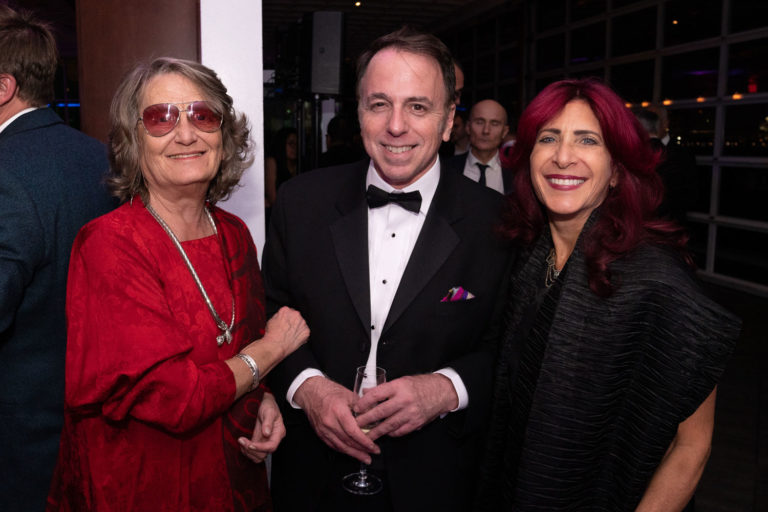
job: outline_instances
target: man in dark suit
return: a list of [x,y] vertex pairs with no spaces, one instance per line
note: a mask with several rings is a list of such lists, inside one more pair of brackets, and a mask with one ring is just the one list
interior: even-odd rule
[[[356,510],[468,510],[471,504],[491,390],[495,344],[491,328],[509,252],[494,232],[502,197],[453,172],[442,172],[437,155],[440,141],[448,139],[454,108],[454,74],[450,52],[437,38],[403,29],[378,39],[358,61],[358,108],[364,144],[371,161],[312,172],[287,182],[279,192],[264,256],[263,269],[269,311],[288,303],[299,310],[310,325],[311,340],[273,371],[270,382],[278,397],[282,396],[287,436],[273,460],[273,498],[276,511]],[[359,461],[371,464],[371,472],[383,478],[385,490],[372,496],[355,496],[342,490],[342,477],[357,470]],[[351,390],[357,366],[384,367],[388,381],[358,398]],[[359,427],[379,422],[366,436]]]
[[503,168],[499,155],[499,149],[509,130],[506,111],[501,104],[493,100],[488,99],[479,102],[472,107],[466,127],[469,138],[470,150],[466,153],[446,160],[446,167],[502,194],[510,193],[512,185],[512,174],[510,170]]
[[4,512],[44,510],[57,453],[62,420],[64,388],[65,328],[65,287],[71,246],[77,232],[84,223],[108,210],[112,203],[100,183],[108,165],[103,145],[64,125],[62,121],[46,104],[52,96],[57,57],[55,42],[48,28],[28,15],[0,6],[0,476],[0,507]]

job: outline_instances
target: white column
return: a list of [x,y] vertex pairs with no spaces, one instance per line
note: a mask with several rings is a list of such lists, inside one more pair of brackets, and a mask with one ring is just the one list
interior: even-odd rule
[[200,0],[200,17],[201,57],[202,63],[216,71],[234,101],[235,109],[248,117],[254,146],[254,164],[245,173],[241,182],[242,187],[238,188],[229,200],[220,204],[223,208],[239,216],[248,226],[261,258],[265,238],[264,219],[264,174],[263,111],[262,0]]

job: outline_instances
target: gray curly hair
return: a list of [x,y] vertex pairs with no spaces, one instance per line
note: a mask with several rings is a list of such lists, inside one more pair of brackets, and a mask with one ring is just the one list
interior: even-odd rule
[[209,185],[206,199],[213,204],[230,196],[244,172],[253,161],[250,131],[246,115],[235,112],[232,99],[227,93],[227,89],[213,70],[199,63],[192,61],[164,57],[138,65],[127,74],[119,86],[112,101],[110,112],[109,156],[110,168],[107,183],[111,191],[123,203],[137,194],[148,204],[148,191],[140,168],[141,148],[139,136],[139,104],[148,84],[154,77],[164,74],[177,74],[189,80],[202,91],[206,98],[224,116],[221,128],[223,155],[219,170]]

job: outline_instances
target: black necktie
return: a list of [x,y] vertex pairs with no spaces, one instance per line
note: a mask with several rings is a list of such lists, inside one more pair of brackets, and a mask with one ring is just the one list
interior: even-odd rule
[[391,202],[396,203],[405,209],[414,213],[418,213],[420,209],[422,197],[419,191],[405,193],[401,192],[393,192],[389,193],[373,185],[369,185],[366,192],[366,198],[370,208],[376,208],[384,206]]
[[480,163],[481,162],[476,162],[476,166],[479,168],[480,172],[480,177],[478,183],[483,186],[486,186],[486,170],[488,169],[489,165]]

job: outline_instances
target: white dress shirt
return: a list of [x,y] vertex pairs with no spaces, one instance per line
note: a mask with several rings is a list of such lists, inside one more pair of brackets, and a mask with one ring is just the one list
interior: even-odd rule
[[[374,369],[377,365],[377,350],[379,340],[396,292],[424,222],[438,185],[440,174],[439,158],[432,167],[414,183],[400,190],[396,190],[379,176],[371,162],[367,171],[366,186],[373,185],[387,192],[406,192],[419,191],[422,201],[419,213],[410,212],[397,204],[390,203],[385,206],[368,210],[368,235],[369,275],[371,314],[371,346],[366,366]],[[458,411],[468,405],[468,394],[462,380],[456,371],[451,368],[444,368],[436,372],[445,376],[452,382],[459,399]],[[308,368],[301,372],[291,384],[286,395],[288,402],[295,408],[300,408],[293,401],[293,396],[303,382],[310,377],[324,375],[318,369]],[[372,387],[376,383],[369,383]],[[376,372],[367,372],[372,375]]]
[[[485,163],[489,166],[486,170],[486,186],[504,194],[504,186],[501,165],[498,150],[489,162]],[[480,171],[476,164],[481,163],[470,150],[467,155],[463,174],[474,181],[478,182],[480,178]]]

